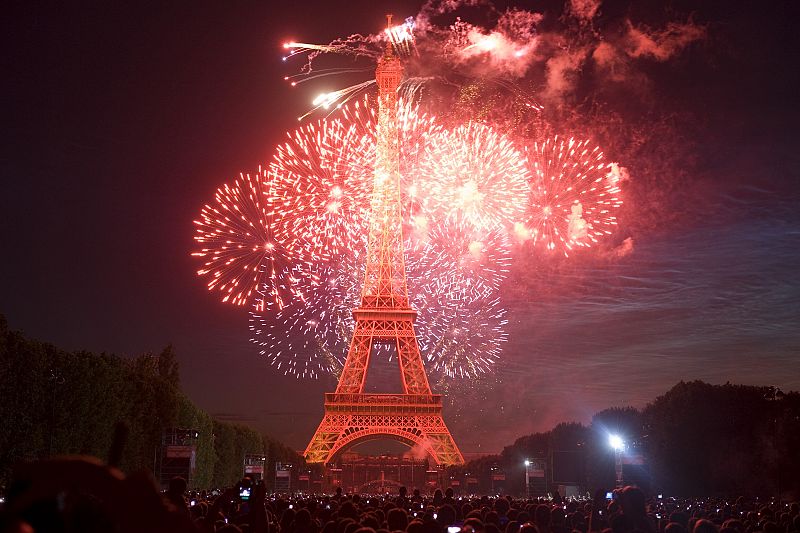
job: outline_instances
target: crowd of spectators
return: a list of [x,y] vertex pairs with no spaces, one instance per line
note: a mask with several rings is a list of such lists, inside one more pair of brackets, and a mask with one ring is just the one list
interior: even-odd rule
[[166,491],[159,493],[148,476],[123,476],[117,470],[83,459],[35,462],[19,470],[0,513],[0,532],[65,531],[123,531],[293,533],[624,533],[800,533],[800,505],[772,500],[707,498],[703,499],[648,498],[638,487],[627,487],[613,491],[610,499],[605,491],[598,491],[594,498],[514,498],[510,496],[455,496],[451,488],[428,496],[401,488],[398,494],[369,495],[343,494],[340,489],[333,495],[270,495],[262,484],[245,479],[238,485],[222,491],[188,492],[185,480],[175,477]]
[[[359,495],[307,496],[267,498],[264,504],[270,531],[284,533],[389,533],[400,531],[411,533],[586,533],[593,531],[608,533],[748,533],[759,531],[766,533],[800,532],[800,508],[797,503],[762,502],[740,498],[735,501],[719,499],[647,499],[642,491],[634,486],[613,491],[612,499],[572,499],[565,501],[558,498],[516,499],[509,496],[484,496],[456,497],[451,489],[437,491],[430,497],[423,497],[417,489],[410,495],[402,488],[399,495]],[[221,498],[226,502],[232,500],[226,514],[213,514],[221,510],[209,504],[204,494],[196,494],[190,501],[189,513],[202,531],[237,531],[230,524],[243,531],[249,531],[247,504],[235,501],[235,491]]]

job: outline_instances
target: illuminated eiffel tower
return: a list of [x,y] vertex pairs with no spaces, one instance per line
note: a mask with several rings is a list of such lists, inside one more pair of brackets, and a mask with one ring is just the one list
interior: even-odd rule
[[[410,306],[406,281],[399,182],[399,139],[397,121],[397,89],[402,79],[403,67],[399,58],[394,55],[390,43],[378,63],[376,74],[379,96],[376,161],[364,285],[360,306],[354,310],[355,328],[341,376],[335,393],[325,393],[324,417],[304,453],[306,460],[311,463],[330,463],[343,451],[361,442],[382,438],[389,438],[425,450],[437,465],[463,464],[464,460],[442,417],[442,396],[432,394],[421,356],[414,328],[417,312]],[[397,394],[369,394],[364,392],[366,376],[375,343],[393,343],[396,347],[397,358],[402,379],[403,391]]]

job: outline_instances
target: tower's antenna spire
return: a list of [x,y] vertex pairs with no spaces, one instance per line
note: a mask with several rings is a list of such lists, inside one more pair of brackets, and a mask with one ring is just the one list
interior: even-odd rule
[[392,21],[393,16],[391,13],[387,13],[386,18],[387,16],[387,24],[386,33],[388,38],[387,40],[385,52],[385,57],[392,57],[394,52],[393,48],[391,35]]

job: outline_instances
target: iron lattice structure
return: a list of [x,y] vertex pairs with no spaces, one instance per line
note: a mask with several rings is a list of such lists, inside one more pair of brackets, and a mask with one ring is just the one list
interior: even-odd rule
[[[445,423],[442,414],[442,396],[432,394],[423,363],[414,328],[417,313],[409,304],[405,268],[400,195],[399,140],[397,121],[397,89],[402,80],[403,66],[389,45],[375,70],[379,93],[378,102],[377,150],[364,285],[360,306],[353,311],[356,324],[345,363],[335,393],[325,394],[324,417],[304,453],[306,460],[311,463],[330,463],[344,450],[359,442],[386,437],[424,449],[437,465],[464,464],[463,457]],[[403,394],[368,394],[364,392],[366,376],[373,348],[376,343],[394,343],[402,379]]]

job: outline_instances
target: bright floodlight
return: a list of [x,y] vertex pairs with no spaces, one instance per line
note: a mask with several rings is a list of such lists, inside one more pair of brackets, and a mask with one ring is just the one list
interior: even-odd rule
[[620,450],[624,448],[624,443],[622,439],[619,435],[610,435],[609,438],[609,442],[610,446],[616,450]]
[[525,467],[526,466],[529,466],[531,464],[529,460],[527,458],[524,462]]

